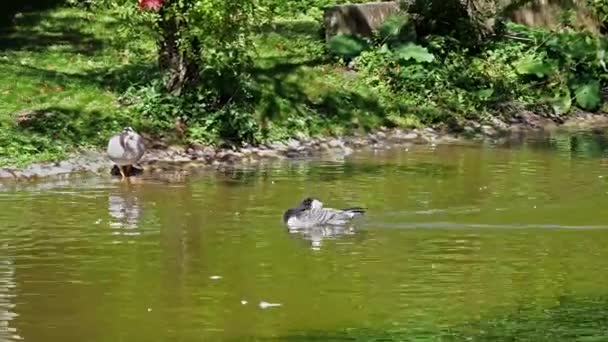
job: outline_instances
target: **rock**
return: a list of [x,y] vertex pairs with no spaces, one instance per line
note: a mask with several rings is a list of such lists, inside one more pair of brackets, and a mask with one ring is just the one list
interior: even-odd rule
[[349,34],[367,37],[372,37],[374,32],[381,26],[389,15],[397,12],[400,10],[398,2],[394,1],[388,2],[376,2],[357,4],[347,4],[330,6],[325,9],[324,16],[325,39],[328,43],[330,39],[339,34]]
[[15,178],[14,172],[6,169],[0,169],[0,179],[4,179]]
[[293,140],[288,141],[287,145],[288,149],[293,150],[298,150],[301,146],[300,142],[297,140]]
[[364,139],[360,138],[356,138],[352,140],[351,143],[354,147],[362,147],[367,145],[367,143]]
[[431,142],[432,138],[435,138],[425,134],[421,134],[423,135],[420,135],[418,141],[426,143]]
[[469,121],[468,124],[475,129],[476,129],[476,130],[481,128],[481,124],[479,122],[475,121]]
[[402,138],[404,140],[414,140],[418,138],[418,134],[414,132],[410,132],[403,135]]
[[278,151],[274,150],[259,150],[256,154],[258,157],[263,158],[279,158],[279,156]]
[[176,156],[184,152],[184,148],[181,146],[177,145],[173,145],[168,147],[166,152],[170,155],[172,156]]
[[272,143],[267,145],[268,148],[271,149],[282,152],[286,151],[288,148],[284,143],[280,142],[274,142]]
[[242,148],[238,151],[244,156],[249,156],[253,153],[252,152],[251,148]]
[[174,156],[171,161],[173,162],[180,163],[187,163],[191,161],[191,158],[183,155],[176,155],[178,156]]
[[473,127],[469,125],[468,125],[464,127],[464,132],[468,134],[473,134],[478,130]]
[[307,140],[308,139],[307,135],[302,132],[298,132],[295,134],[295,138],[301,142],[303,142]]
[[207,146],[208,147],[204,147],[201,151],[204,157],[213,157],[216,155],[216,151],[214,148]]
[[507,123],[506,123],[502,120],[496,117],[492,117],[491,120],[491,122],[495,129],[506,130],[508,127]]
[[336,148],[344,146],[343,142],[341,140],[337,139],[333,139],[329,141],[328,146],[332,148]]
[[295,151],[291,150],[287,152],[286,155],[287,158],[297,158],[303,156],[297,151]]
[[72,161],[61,161],[57,166],[62,170],[69,172],[70,171],[74,168],[74,165]]
[[496,135],[497,132],[495,128],[489,125],[482,125],[481,127],[481,131],[484,135],[491,136]]

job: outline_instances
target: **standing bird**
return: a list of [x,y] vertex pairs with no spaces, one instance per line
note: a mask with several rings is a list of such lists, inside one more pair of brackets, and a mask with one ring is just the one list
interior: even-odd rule
[[145,151],[144,139],[130,127],[126,127],[122,132],[111,137],[108,144],[107,150],[108,158],[117,165],[123,180],[129,175],[131,167],[141,159]]
[[288,209],[283,216],[284,223],[290,228],[309,228],[317,226],[330,225],[344,225],[348,223],[356,217],[364,215],[366,208],[356,207],[341,209],[323,208],[323,203],[317,199],[313,198],[305,198],[298,207]]

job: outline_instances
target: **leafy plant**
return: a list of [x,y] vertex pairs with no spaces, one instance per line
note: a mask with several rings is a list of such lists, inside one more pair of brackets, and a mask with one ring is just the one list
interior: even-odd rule
[[407,61],[411,59],[416,62],[421,63],[425,62],[428,63],[433,62],[435,58],[433,54],[429,53],[427,49],[419,45],[411,43],[406,44],[398,47],[395,51],[395,55],[398,59]]
[[577,87],[575,93],[575,97],[577,102],[583,109],[592,110],[597,109],[601,102],[600,91],[600,83],[596,80],[592,80]]
[[526,75],[534,75],[539,78],[547,77],[552,74],[554,70],[554,66],[552,62],[546,60],[546,56],[540,55],[531,54],[524,57],[516,63],[516,69],[519,74]]
[[333,54],[342,58],[347,59],[351,59],[361,54],[367,47],[367,43],[362,39],[354,35],[340,34],[331,38],[328,43],[329,49]]

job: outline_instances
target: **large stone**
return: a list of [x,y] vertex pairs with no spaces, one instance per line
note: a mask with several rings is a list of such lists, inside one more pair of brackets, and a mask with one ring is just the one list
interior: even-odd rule
[[568,15],[572,14],[572,20],[571,24],[577,29],[582,29],[597,33],[600,29],[601,23],[593,13],[589,6],[589,1],[583,0],[556,1],[548,0],[533,0],[527,1],[503,0],[502,15],[515,22],[529,26],[542,27],[553,29],[559,28],[563,21],[564,14]]
[[332,6],[325,8],[324,19],[325,35],[326,41],[339,34],[348,34],[357,35],[365,37],[371,37],[389,15],[398,12],[400,9],[398,2],[392,1],[388,2],[374,2],[358,4],[345,4]]

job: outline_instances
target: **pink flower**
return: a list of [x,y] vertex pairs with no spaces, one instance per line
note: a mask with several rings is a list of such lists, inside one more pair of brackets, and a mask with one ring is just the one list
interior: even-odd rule
[[141,10],[151,10],[158,11],[162,6],[164,2],[164,0],[138,0],[138,3]]

